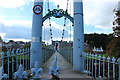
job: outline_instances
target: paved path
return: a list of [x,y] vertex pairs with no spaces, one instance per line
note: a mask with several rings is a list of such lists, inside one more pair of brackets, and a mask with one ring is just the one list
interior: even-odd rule
[[72,65],[66,61],[63,57],[64,56],[62,56],[58,53],[57,52],[52,56],[51,57],[44,65],[43,63],[43,67],[45,71],[44,70],[44,75],[40,76],[43,78],[49,78],[50,80],[51,77],[48,73],[49,67],[53,66],[52,65],[52,61],[54,60],[54,56],[56,56],[57,54],[58,60],[58,66],[59,66],[61,70],[60,73],[62,74],[59,75],[60,79],[61,80],[65,80],[63,79],[67,80],[71,80],[69,79],[74,80],[94,80],[84,74],[80,73],[81,72],[76,72],[72,70]]

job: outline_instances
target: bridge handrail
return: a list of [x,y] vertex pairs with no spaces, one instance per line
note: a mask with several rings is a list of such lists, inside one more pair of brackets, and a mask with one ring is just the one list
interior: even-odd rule
[[101,55],[85,53],[84,56],[84,60],[85,64],[84,65],[85,71],[83,72],[89,76],[93,76],[92,77],[96,78],[100,79],[98,78],[107,79],[114,79],[118,80],[116,79],[120,80],[120,58],[117,59],[113,57],[108,57],[110,56],[106,57],[102,56]]

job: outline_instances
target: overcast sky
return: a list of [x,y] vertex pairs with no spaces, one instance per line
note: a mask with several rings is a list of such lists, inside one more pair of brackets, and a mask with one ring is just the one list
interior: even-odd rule
[[[27,41],[31,40],[31,34],[32,20],[32,16],[33,0],[0,0],[0,36],[2,36],[3,40],[7,41],[11,39],[18,41],[19,40]],[[113,10],[116,6],[117,5],[119,0],[85,0],[83,1],[84,19],[84,33],[95,33],[93,32],[99,33],[103,33],[107,34],[112,33],[112,23],[114,19],[114,15]],[[51,21],[53,33],[53,40],[61,40],[63,27],[64,18],[59,19],[51,18]],[[51,10],[55,8],[56,8],[57,5],[60,5],[60,8],[65,10],[66,8],[67,0],[51,0],[50,4],[50,8]],[[43,31],[43,35],[44,37],[44,33],[45,33],[45,38],[43,37],[43,39],[43,40],[50,41],[50,34],[49,29],[50,29],[48,24],[48,20],[47,19],[44,23]],[[70,40],[70,33],[73,38],[73,27],[70,32],[70,28],[71,24],[69,20],[67,20],[67,26],[64,28],[66,29],[65,32],[64,40]],[[72,17],[73,15],[73,5],[72,0],[69,0],[69,4],[68,9]],[[43,17],[47,12],[47,3],[44,3],[44,12]],[[44,32],[44,29],[46,31]],[[44,0],[46,1],[48,0]]]

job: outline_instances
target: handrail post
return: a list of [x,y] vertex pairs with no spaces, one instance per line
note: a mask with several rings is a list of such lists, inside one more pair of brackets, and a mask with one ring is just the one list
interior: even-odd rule
[[108,55],[107,59],[108,63],[108,79],[110,79],[110,57]]
[[99,67],[98,66],[99,70],[98,68],[99,71],[98,77],[100,80],[101,73],[100,75],[101,67],[101,56],[99,54],[98,59],[99,57],[98,61],[99,59],[99,65],[98,63]]
[[119,80],[120,80],[120,57],[118,60],[119,72]]
[[[12,53],[12,75],[14,74],[14,48],[11,53]],[[12,76],[12,77],[13,77],[14,76]]]
[[92,78],[93,76],[93,70],[94,62],[93,59],[94,61],[93,57],[94,59],[94,54],[92,54]]
[[105,59],[106,59],[103,55],[102,60],[103,58],[103,79],[105,79]]
[[2,76],[4,73],[4,61],[5,53],[3,51],[1,55],[2,55]]
[[113,79],[115,79],[115,62],[116,60],[113,56],[112,60],[113,66]]
[[18,55],[19,49],[17,49],[16,52],[16,70],[18,70]]
[[7,51],[7,55],[8,61],[8,79],[9,77],[9,72],[10,64],[9,66],[10,62],[9,64],[10,60],[10,53],[11,52]]

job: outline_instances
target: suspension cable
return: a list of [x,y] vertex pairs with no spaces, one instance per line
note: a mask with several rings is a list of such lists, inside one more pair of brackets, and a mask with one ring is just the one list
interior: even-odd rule
[[[72,27],[70,22],[70,24],[70,43],[71,41],[71,29]],[[71,14],[71,0],[70,1],[70,16]]]
[[[64,18],[64,23],[63,28],[62,37],[61,41],[63,41],[65,31],[66,23],[66,18]],[[68,9],[68,6],[69,0],[67,0],[66,11],[67,13]]]
[[66,11],[67,13],[68,9],[68,6],[69,0],[67,0]]
[[52,42],[53,40],[52,34],[51,23],[51,18],[49,18],[49,22],[50,30],[50,36]]
[[[62,37],[61,41],[63,41],[65,30],[66,22],[66,18],[64,18],[64,23],[63,28]],[[51,19],[50,17],[49,20],[50,32],[51,41],[53,41],[53,37],[52,36],[54,35],[52,35],[51,22],[50,23]],[[68,6],[69,0],[67,0],[66,11],[67,13],[68,9]],[[49,5],[50,7],[49,0],[47,0],[48,4],[47,2],[48,6],[48,11],[50,11]],[[59,5],[56,6],[59,8]]]
[[50,11],[50,7],[49,0],[47,0],[48,5],[47,3],[48,7],[48,11]]
[[63,28],[62,37],[61,41],[63,41],[65,30],[66,22],[66,18],[64,18],[64,23]]

